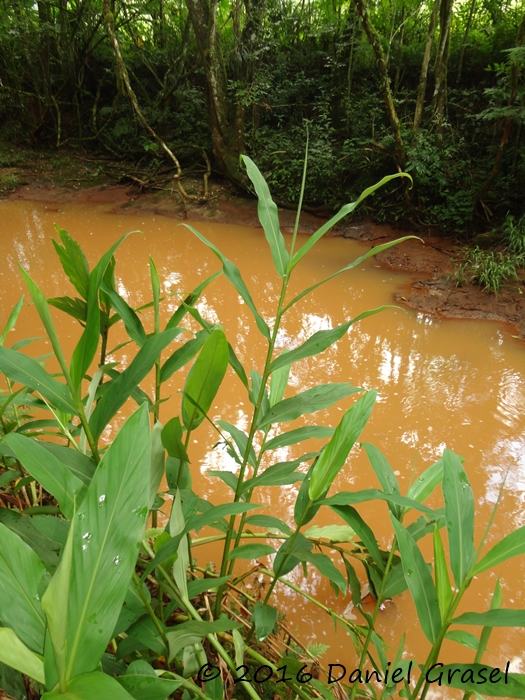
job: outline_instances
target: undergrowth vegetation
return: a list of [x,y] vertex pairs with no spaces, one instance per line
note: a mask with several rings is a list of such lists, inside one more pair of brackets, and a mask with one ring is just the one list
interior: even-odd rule
[[[453,279],[458,287],[468,283],[478,284],[487,293],[498,294],[503,286],[510,280],[520,282],[518,270],[525,268],[525,218],[521,217],[518,221],[510,214],[506,217],[501,234],[495,231],[496,239],[503,238],[505,245],[504,250],[486,250],[477,245],[472,248],[465,248],[460,261],[456,264]],[[491,240],[490,232],[486,237]]]
[[[198,231],[190,229],[219,261],[219,271],[196,286],[162,328],[161,321],[161,280],[150,258],[154,331],[146,332],[139,309],[131,309],[115,285],[115,256],[126,235],[113,244],[91,271],[79,245],[65,230],[57,230],[56,253],[78,296],[48,299],[24,269],[20,269],[61,371],[52,376],[38,359],[21,352],[32,338],[5,348],[6,337],[23,309],[23,297],[13,311],[0,338],[0,369],[7,383],[1,396],[0,555],[0,671],[15,690],[28,678],[32,696],[52,700],[140,700],[286,697],[311,698],[424,698],[440,672],[443,683],[479,697],[479,693],[525,699],[525,675],[488,668],[481,663],[493,626],[525,626],[525,610],[501,609],[502,589],[497,581],[490,611],[456,613],[473,579],[511,557],[525,553],[525,526],[511,533],[486,552],[485,543],[493,517],[480,541],[474,542],[475,501],[461,458],[450,451],[420,474],[402,495],[394,470],[376,446],[363,444],[378,486],[361,491],[334,492],[332,485],[371,415],[377,394],[344,382],[316,385],[294,395],[287,384],[293,363],[317,355],[344,338],[351,325],[384,309],[367,310],[334,329],[318,331],[291,351],[276,353],[276,338],[286,312],[327,280],[289,297],[289,283],[295,267],[329,229],[385,182],[404,174],[386,177],[341,210],[298,248],[297,224],[288,250],[268,187],[254,163],[244,156],[247,173],[259,197],[259,216],[282,284],[273,322],[262,318],[238,268]],[[327,613],[326,623],[342,626],[354,646],[364,682],[331,682],[319,657],[325,649],[307,647],[291,637],[273,594],[277,584],[291,588]],[[205,319],[195,307],[202,291],[223,273],[251,313],[268,351],[260,368],[242,364],[222,327]],[[231,489],[231,500],[216,505],[192,490],[192,443],[204,421],[210,422],[237,465],[237,472],[211,471]],[[404,655],[404,634],[400,634],[398,648],[390,651],[375,628],[382,605],[409,588],[422,630],[432,647],[426,659],[413,660]],[[252,408],[247,431],[209,413],[221,384],[227,372],[236,372]],[[295,568],[326,578],[342,596],[350,595],[361,621],[347,620],[288,579]],[[269,514],[260,497],[262,488],[278,488],[298,484],[293,516],[289,523]],[[83,330],[71,358],[65,358],[50,312],[51,305],[78,320]],[[388,510],[392,526],[389,542],[381,543],[355,506],[371,501]],[[134,358],[125,369],[108,360],[112,327],[123,323]],[[336,426],[307,424],[289,429],[288,423],[344,400],[347,407]],[[190,362],[178,415],[163,416],[163,401],[173,376]],[[472,650],[473,664],[436,667],[445,637]],[[322,448],[289,462],[278,462],[277,448],[301,444],[313,436],[325,440]],[[137,404],[110,444],[100,440],[103,432],[129,400]],[[198,567],[194,552],[204,541],[217,543],[216,569]],[[246,561],[256,560],[265,583],[256,591],[243,588]],[[368,258],[400,241],[377,246],[326,279],[348,272]],[[433,565],[427,565],[418,543],[424,536],[434,538]],[[164,498],[170,498],[171,510],[167,525],[161,528],[155,514]],[[311,524],[320,509],[330,511],[334,524],[320,528]],[[444,508],[432,509],[424,503],[437,487],[443,492]],[[371,613],[361,604],[365,579],[376,601]],[[145,393],[140,384],[153,372],[154,393]],[[480,637],[457,628],[466,625],[482,630]],[[198,535],[206,525],[216,530],[213,536]],[[401,672],[386,677],[389,664]],[[370,681],[371,668],[383,682]]]

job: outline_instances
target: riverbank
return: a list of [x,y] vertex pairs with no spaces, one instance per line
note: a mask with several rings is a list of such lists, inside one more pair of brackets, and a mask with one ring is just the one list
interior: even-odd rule
[[[59,211],[61,204],[72,202],[113,205],[115,213],[143,214],[258,227],[257,200],[238,195],[228,183],[212,181],[207,202],[184,201],[175,188],[151,190],[127,171],[125,165],[110,161],[96,161],[80,157],[75,164],[66,158],[46,158],[38,153],[32,162],[26,153],[23,159],[14,160],[12,166],[1,168],[0,176],[13,183],[10,192],[4,191],[4,197],[13,200],[38,200]],[[450,318],[498,321],[513,326],[516,336],[525,340],[525,273],[521,270],[520,281],[510,281],[497,296],[483,292],[480,288],[472,285],[457,287],[451,279],[455,261],[460,255],[460,248],[452,241],[441,238],[434,232],[418,233],[423,242],[411,240],[378,255],[377,260],[386,268],[410,273],[414,276],[411,285],[395,294],[394,301],[423,313]],[[328,235],[350,238],[375,245],[407,234],[390,226],[366,221],[344,221]],[[312,234],[327,219],[304,211],[301,217],[300,229],[303,234]],[[279,212],[282,230],[293,230],[296,211],[281,208]],[[187,189],[197,193],[202,183],[195,179]]]

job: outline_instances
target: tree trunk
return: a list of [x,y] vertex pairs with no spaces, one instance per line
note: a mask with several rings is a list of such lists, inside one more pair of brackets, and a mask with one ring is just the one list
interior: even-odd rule
[[396,148],[395,160],[399,171],[403,171],[405,160],[404,145],[400,129],[400,124],[395,107],[388,74],[387,66],[380,38],[370,19],[368,7],[365,0],[355,0],[355,5],[362,22],[364,30],[373,49],[380,78],[381,86]]
[[352,31],[350,43],[350,51],[347,74],[347,88],[346,111],[346,132],[348,136],[350,133],[350,108],[352,89],[355,60],[356,42],[358,17],[356,13],[354,12],[352,27]]
[[448,59],[450,40],[450,30],[454,0],[442,0],[440,11],[440,30],[436,60],[434,67],[435,83],[433,99],[433,110],[438,122],[438,127],[441,128],[444,116],[446,100],[447,84]]
[[471,0],[471,3],[465,31],[460,49],[458,64],[458,70],[456,80],[456,85],[459,85],[463,68],[464,56],[474,14],[477,0]]
[[[239,156],[245,151],[244,129],[245,106],[239,102],[230,107],[226,86],[226,73],[223,59],[218,42],[218,34],[216,25],[218,0],[186,0],[189,14],[194,30],[205,75],[207,91],[208,121],[212,139],[214,156],[222,173],[233,183],[245,187],[246,179],[240,168]],[[240,45],[238,49],[238,75],[241,81],[249,84],[253,78],[254,56],[265,6],[265,0],[245,0],[245,25],[240,37]]]
[[420,124],[423,112],[425,98],[428,70],[430,62],[431,52],[441,0],[434,0],[429,26],[418,87],[417,91],[416,106],[413,127],[413,139],[416,139]]
[[397,97],[401,73],[402,58],[403,52],[403,45],[405,25],[405,6],[403,3],[401,18],[401,24],[399,30],[399,36],[397,49],[396,62],[396,69],[394,83],[394,97]]
[[41,35],[40,42],[40,59],[42,75],[43,92],[48,99],[51,93],[50,65],[51,43],[51,17],[49,4],[48,0],[38,0],[37,4]]

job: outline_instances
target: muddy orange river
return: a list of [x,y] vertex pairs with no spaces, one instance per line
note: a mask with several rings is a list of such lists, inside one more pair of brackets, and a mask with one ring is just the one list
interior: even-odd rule
[[[440,320],[400,310],[390,310],[359,323],[336,345],[317,358],[305,359],[293,367],[287,396],[318,383],[344,381],[379,392],[377,404],[361,439],[380,447],[397,473],[404,494],[411,479],[439,457],[446,446],[463,456],[477,503],[477,536],[479,540],[495,503],[504,475],[508,471],[503,500],[489,537],[489,544],[525,523],[525,412],[524,347],[507,329],[491,322]],[[139,228],[118,250],[116,271],[119,290],[134,307],[150,301],[148,253],[154,258],[166,293],[189,291],[220,267],[217,258],[179,222],[169,218],[111,214],[108,206],[68,205],[1,201],[0,328],[22,293],[27,294],[16,266],[17,257],[49,297],[74,293],[61,269],[51,243],[55,223],[69,231],[81,244],[92,266],[121,234]],[[276,345],[290,349],[318,330],[334,327],[366,309],[391,303],[392,294],[408,283],[408,277],[381,269],[373,258],[352,272],[345,273],[300,302],[286,317]],[[264,318],[273,320],[280,286],[262,230],[200,222],[193,224],[239,266]],[[197,308],[206,319],[221,323],[247,370],[263,366],[264,348],[249,311],[223,276],[207,288]],[[322,612],[283,585],[276,589],[290,628],[306,642],[330,644],[323,663],[342,663],[352,669],[356,656],[349,637]],[[216,503],[229,499],[229,490],[220,480],[207,476],[208,469],[234,469],[234,464],[223,449],[214,449],[217,437],[204,422],[195,434],[190,454],[194,490]],[[501,576],[504,607],[524,608],[525,557],[511,560],[474,581],[461,610],[487,610],[497,577]],[[367,249],[360,243],[331,237],[320,242],[296,269],[292,287],[296,292],[344,266]],[[401,633],[407,631],[406,652],[422,664],[429,646],[419,629],[410,594],[406,591],[380,612],[379,627],[394,656]],[[494,629],[485,661],[499,667],[512,660],[513,670],[525,672],[525,629]],[[250,405],[239,379],[230,371],[212,409],[212,418],[223,418],[246,430]],[[355,447],[331,491],[369,488],[379,486],[365,454]],[[259,488],[258,501],[268,506],[268,512],[291,523],[296,486]],[[329,584],[311,571],[306,580],[298,569],[290,575],[295,583],[342,614],[351,600],[336,597]],[[385,548],[392,533],[385,503],[358,506]],[[15,330],[8,336],[8,346],[20,338],[44,334],[33,306],[26,304]],[[163,390],[169,398],[160,411],[163,422],[179,413],[184,373]],[[61,339],[69,356],[81,329],[72,320],[53,310]],[[474,653],[449,640],[441,652],[441,662],[473,661]],[[333,426],[353,399],[304,420]],[[195,549],[202,564],[218,558],[218,545]],[[278,462],[319,447],[314,440],[300,453],[283,447]],[[50,351],[43,339],[24,350],[35,357]],[[337,522],[336,516],[324,508],[314,522],[323,525]],[[162,303],[165,320],[179,304],[177,294]],[[133,357],[129,346],[112,356],[125,367]],[[125,338],[116,328],[108,346],[114,347]],[[432,538],[421,541],[425,555],[430,559]],[[440,497],[435,495],[429,505],[441,506]],[[115,420],[115,428],[124,421],[124,413]]]

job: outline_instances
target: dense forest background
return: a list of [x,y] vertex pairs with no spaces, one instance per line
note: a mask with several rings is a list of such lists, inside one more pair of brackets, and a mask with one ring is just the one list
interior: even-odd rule
[[76,147],[135,161],[156,172],[172,169],[177,182],[181,175],[201,176],[209,167],[242,188],[247,186],[238,155],[246,152],[258,163],[278,201],[293,203],[299,196],[307,121],[309,132],[309,173],[305,198],[311,207],[332,207],[350,200],[381,177],[402,169],[412,174],[415,186],[408,191],[403,181],[373,199],[374,217],[437,226],[443,230],[468,236],[480,230],[499,227],[509,216],[519,218],[525,211],[525,149],[522,124],[525,107],[525,2],[518,0],[140,0],[0,0],[0,136],[8,141],[52,148]]

